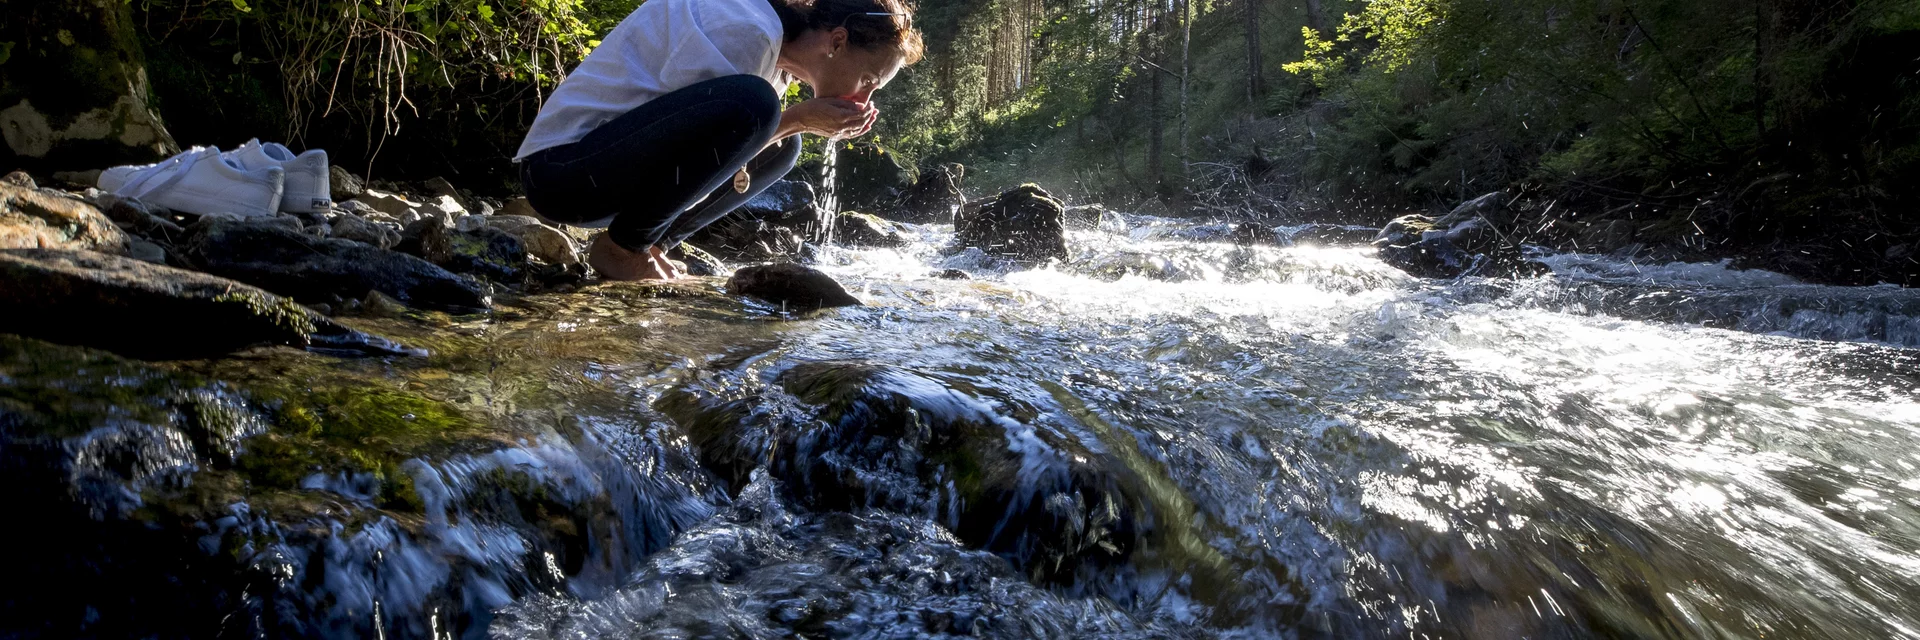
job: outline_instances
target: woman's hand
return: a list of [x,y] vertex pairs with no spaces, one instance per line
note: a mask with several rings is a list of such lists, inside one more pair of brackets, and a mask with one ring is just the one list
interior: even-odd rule
[[778,140],[795,133],[808,133],[831,138],[850,138],[862,135],[868,131],[877,117],[877,110],[869,103],[860,103],[841,98],[814,98],[794,105],[782,113],[779,134],[774,138]]

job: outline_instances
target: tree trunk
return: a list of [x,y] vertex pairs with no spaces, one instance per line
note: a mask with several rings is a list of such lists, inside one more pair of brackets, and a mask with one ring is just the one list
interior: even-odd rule
[[[1163,72],[1150,68],[1145,71],[1150,78],[1149,83],[1148,111],[1149,119],[1149,133],[1146,163],[1147,179],[1156,190],[1162,181],[1163,131],[1161,101]],[[1158,47],[1153,47],[1154,58],[1158,59]],[[1143,35],[1143,39],[1149,36]]]
[[1182,34],[1182,67],[1180,79],[1179,114],[1179,151],[1183,180],[1190,179],[1189,128],[1188,114],[1190,78],[1192,72],[1190,54],[1192,14],[1192,0],[1180,0]]
[[1308,26],[1317,32],[1324,33],[1328,28],[1322,6],[1322,0],[1305,0],[1306,5]]
[[0,0],[0,72],[0,130],[7,147],[0,164],[44,171],[99,168],[120,164],[151,162],[177,152],[177,146],[152,107],[143,56],[134,32],[129,3],[122,0]]
[[1247,49],[1247,87],[1249,104],[1256,103],[1263,92],[1263,75],[1259,25],[1259,16],[1260,4],[1259,0],[1243,0],[1245,41]]

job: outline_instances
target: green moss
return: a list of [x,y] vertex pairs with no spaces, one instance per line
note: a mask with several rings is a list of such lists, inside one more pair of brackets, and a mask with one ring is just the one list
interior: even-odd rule
[[226,293],[214,298],[214,302],[236,304],[246,307],[251,314],[270,319],[276,326],[304,336],[314,332],[316,327],[310,314],[305,308],[290,300],[252,291]]

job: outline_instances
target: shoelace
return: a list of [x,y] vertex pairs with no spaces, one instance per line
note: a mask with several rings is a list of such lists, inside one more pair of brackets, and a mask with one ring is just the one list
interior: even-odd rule
[[128,181],[115,190],[115,195],[140,199],[173,185],[183,178],[196,164],[216,150],[209,147],[194,147],[164,161],[138,169],[129,177]]

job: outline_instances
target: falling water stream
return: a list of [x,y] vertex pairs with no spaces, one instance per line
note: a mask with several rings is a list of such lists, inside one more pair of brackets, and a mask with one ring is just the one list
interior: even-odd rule
[[[370,326],[437,350],[425,363],[324,365],[433,399],[515,435],[489,436],[506,450],[423,453],[406,463],[428,515],[422,522],[365,515],[339,526],[326,578],[285,580],[343,620],[337,629],[421,634],[392,618],[425,615],[439,632],[518,638],[986,635],[997,637],[1633,637],[1920,638],[1920,356],[1920,295],[1894,287],[1834,288],[1713,264],[1644,264],[1588,254],[1547,257],[1552,274],[1530,279],[1437,281],[1408,278],[1359,247],[1237,247],[1181,222],[1142,217],[1073,235],[1074,260],[1026,270],[971,251],[943,252],[951,230],[933,225],[902,250],[823,249],[817,259],[869,305],[789,318],[776,308],[692,291],[680,298],[615,286],[513,301],[491,319],[381,319]],[[613,522],[577,549],[517,539],[474,486],[513,468],[540,479],[552,504],[599,504],[582,522]],[[185,367],[227,380],[324,360],[304,353]],[[347,505],[378,492],[353,478],[311,478],[299,490]],[[991,464],[933,448],[947,428],[982,434]],[[905,435],[858,452],[845,442],[891,416]],[[460,584],[465,599],[423,596],[434,584]],[[934,277],[952,267],[975,274],[970,281]],[[963,498],[999,509],[984,519]],[[1106,532],[1069,540],[1057,532]]]

